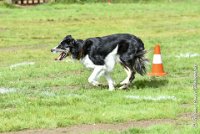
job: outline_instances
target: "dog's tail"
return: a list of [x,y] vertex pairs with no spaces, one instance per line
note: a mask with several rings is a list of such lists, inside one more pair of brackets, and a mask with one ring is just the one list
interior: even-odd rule
[[141,75],[145,75],[146,73],[146,65],[149,61],[146,57],[145,59],[145,54],[148,52],[146,50],[142,50],[138,52],[137,52],[135,56],[135,62],[134,67],[135,71]]

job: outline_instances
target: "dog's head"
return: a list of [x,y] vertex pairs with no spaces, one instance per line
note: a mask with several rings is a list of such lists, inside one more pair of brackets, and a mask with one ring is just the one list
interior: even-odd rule
[[67,57],[67,56],[72,55],[72,58],[76,59],[80,59],[82,55],[82,46],[84,41],[80,39],[76,40],[70,35],[67,35],[61,42],[58,46],[52,49],[51,48],[51,52],[56,53],[60,53],[59,57],[54,60],[60,60],[60,61]]
[[70,55],[72,48],[73,47],[75,46],[75,41],[74,37],[73,39],[71,35],[67,35],[60,43],[58,46],[52,49],[51,48],[51,52],[56,53],[60,53],[59,57],[54,60],[60,60],[60,61],[67,57],[69,55]]

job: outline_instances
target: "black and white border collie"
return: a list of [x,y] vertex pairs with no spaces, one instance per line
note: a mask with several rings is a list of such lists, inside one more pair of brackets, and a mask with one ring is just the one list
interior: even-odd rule
[[119,62],[124,68],[128,76],[119,84],[121,85],[120,89],[124,89],[128,87],[135,77],[136,72],[140,74],[140,75],[144,75],[146,72],[145,64],[147,60],[144,56],[146,52],[143,43],[141,39],[133,35],[129,34],[113,34],[107,36],[101,37],[89,38],[85,40],[75,39],[70,35],[66,36],[57,47],[50,50],[55,53],[60,52],[60,56],[55,60],[62,60],[69,55],[74,59],[80,60],[87,68],[93,69],[92,73],[88,79],[88,82],[95,86],[99,85],[98,79],[103,75],[106,79],[108,83],[109,89],[111,92],[115,89],[114,85],[114,81],[112,79],[109,74],[114,68],[116,62]]

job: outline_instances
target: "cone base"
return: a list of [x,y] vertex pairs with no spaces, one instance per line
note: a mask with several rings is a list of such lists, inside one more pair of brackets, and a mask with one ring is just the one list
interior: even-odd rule
[[164,76],[168,73],[162,72],[164,73],[148,73],[148,76]]

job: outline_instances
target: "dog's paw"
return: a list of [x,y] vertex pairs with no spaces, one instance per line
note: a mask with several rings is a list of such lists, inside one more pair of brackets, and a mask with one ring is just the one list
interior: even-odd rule
[[129,85],[130,84],[129,80],[125,80],[121,82],[120,85],[123,85],[121,86],[125,85]]
[[99,82],[93,79],[89,78],[88,77],[88,82],[94,86],[99,86],[101,84]]
[[114,91],[115,90],[114,85],[113,87],[109,87],[109,91]]
[[118,88],[121,89],[127,89],[128,88],[128,84],[125,84],[120,87]]
[[94,81],[90,83],[94,86],[100,86],[101,85],[98,81]]

